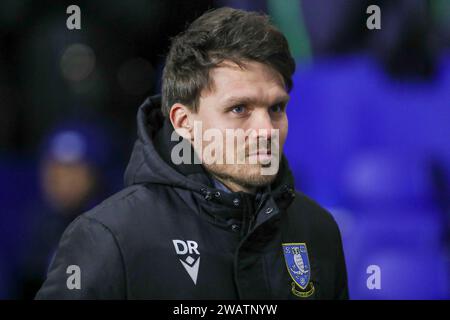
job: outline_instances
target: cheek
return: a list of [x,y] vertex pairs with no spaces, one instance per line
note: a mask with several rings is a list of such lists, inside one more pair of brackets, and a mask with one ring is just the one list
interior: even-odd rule
[[284,144],[284,143],[287,137],[288,133],[288,120],[286,117],[285,126],[283,127],[282,134],[281,132],[282,137],[280,137],[280,139],[283,146]]
[[195,115],[194,119],[201,122],[202,126],[203,132],[209,129],[221,129],[224,125],[225,119],[224,115],[213,109],[214,108],[207,109],[207,107],[202,108],[204,109],[200,108],[199,112]]
[[[241,126],[242,124],[236,121],[232,121],[225,113],[217,111],[213,111],[206,113],[202,114],[197,117],[197,121],[201,121],[202,127],[202,138],[204,139],[208,136],[215,136],[214,141],[216,141],[220,138],[224,147],[225,147],[226,143],[226,135],[227,129],[243,129]],[[209,144],[209,142],[204,142],[205,145]],[[206,135],[204,134],[209,131],[210,132]]]
[[288,122],[287,117],[281,121],[280,122],[276,129],[280,130],[279,131],[279,142],[281,147],[283,146],[287,137],[288,131]]

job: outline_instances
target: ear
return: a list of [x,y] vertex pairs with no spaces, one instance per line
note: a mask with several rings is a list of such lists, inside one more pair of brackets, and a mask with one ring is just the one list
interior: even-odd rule
[[169,112],[169,118],[175,130],[179,135],[188,140],[192,140],[193,134],[193,126],[191,125],[192,121],[192,113],[190,109],[186,106],[180,103],[175,103],[171,108]]

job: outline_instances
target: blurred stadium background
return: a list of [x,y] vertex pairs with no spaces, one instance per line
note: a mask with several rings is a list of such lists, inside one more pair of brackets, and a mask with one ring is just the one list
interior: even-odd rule
[[[286,35],[297,61],[297,70],[288,111],[290,123],[286,153],[296,177],[297,188],[318,201],[332,213],[340,226],[343,237],[351,299],[450,299],[450,0],[402,0],[380,1],[352,0],[257,0],[253,1],[201,0],[58,1],[2,0],[0,8],[0,299],[32,298],[42,282],[48,264],[62,231],[73,218],[121,188],[123,174],[135,136],[135,116],[137,108],[146,96],[159,92],[161,71],[170,39],[208,8],[224,6],[267,12]],[[71,4],[80,5],[82,29],[71,31],[66,28],[66,8]],[[366,8],[373,3],[381,7],[381,30],[368,30]],[[369,290],[366,285],[368,265],[378,265],[381,269],[381,290]]]

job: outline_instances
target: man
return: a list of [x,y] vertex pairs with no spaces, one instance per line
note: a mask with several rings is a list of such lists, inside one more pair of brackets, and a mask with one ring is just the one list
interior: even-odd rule
[[[78,218],[65,232],[45,283],[36,296],[40,299],[80,298],[89,299],[344,299],[348,297],[346,271],[339,230],[331,215],[304,195],[294,191],[292,176],[282,150],[288,127],[285,109],[295,67],[285,37],[269,23],[266,16],[227,8],[208,12],[193,22],[187,30],[174,39],[167,58],[162,81],[162,97],[148,98],[138,111],[138,137],[125,176],[126,188]],[[224,142],[228,130],[246,132],[243,142],[234,135],[230,143]],[[233,161],[225,161],[229,155],[235,156]]]
[[49,264],[63,232],[72,221],[84,211],[90,208],[106,195],[106,184],[103,177],[104,169],[109,153],[107,133],[102,127],[77,120],[71,120],[60,123],[46,138],[43,142],[39,165],[39,173],[41,191],[39,199],[30,205],[27,211],[27,217],[21,244],[17,281],[17,297],[24,299],[32,299],[44,281]]

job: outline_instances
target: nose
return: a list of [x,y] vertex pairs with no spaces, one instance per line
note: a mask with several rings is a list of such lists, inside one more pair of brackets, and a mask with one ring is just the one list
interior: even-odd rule
[[273,130],[274,126],[270,115],[267,110],[258,110],[253,112],[251,120],[250,129],[249,141],[250,145],[256,145],[261,149],[271,148],[273,146],[267,141],[277,140],[277,133]]
[[270,138],[271,133],[271,130],[274,129],[272,119],[268,111],[263,109],[254,112],[251,128],[259,132],[259,130],[267,130],[267,134]]

